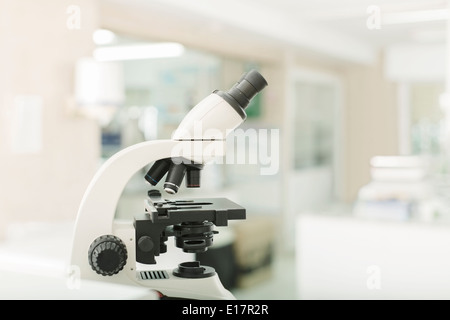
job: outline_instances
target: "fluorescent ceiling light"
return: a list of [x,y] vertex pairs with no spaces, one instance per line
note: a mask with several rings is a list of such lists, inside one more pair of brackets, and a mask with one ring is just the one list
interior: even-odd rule
[[103,45],[110,44],[116,40],[116,36],[115,33],[109,30],[103,29],[97,29],[93,34],[93,40],[96,45]]
[[148,59],[170,57],[176,57],[182,55],[184,52],[184,47],[178,43],[158,43],[154,44],[141,44],[103,47],[95,49],[93,54],[95,59],[99,61],[112,61],[129,60]]
[[447,9],[437,9],[435,10],[428,10],[414,11],[400,12],[394,13],[396,12],[385,13],[387,12],[381,12],[381,23],[385,25],[394,24],[401,24],[414,23],[425,22],[440,21],[447,20],[449,16]]

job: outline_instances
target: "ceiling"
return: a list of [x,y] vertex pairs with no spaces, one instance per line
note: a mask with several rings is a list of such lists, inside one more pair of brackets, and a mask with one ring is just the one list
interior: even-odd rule
[[284,42],[294,46],[333,54],[337,57],[358,61],[370,60],[376,50],[397,43],[437,43],[444,44],[446,40],[447,19],[445,15],[435,16],[425,21],[420,21],[423,17],[412,17],[416,21],[400,23],[398,14],[411,13],[446,13],[450,1],[444,0],[290,0],[197,0],[193,1],[179,0],[108,0],[130,6],[135,6],[152,10],[156,8],[165,12],[201,25],[201,28],[210,30],[218,35],[228,32],[233,32],[233,36],[238,36],[241,32],[243,37],[255,36]]
[[[433,20],[404,23],[398,22],[389,23],[388,18],[396,15],[403,14],[444,10],[448,9],[448,0],[411,0],[407,1],[391,0],[355,0],[344,0],[334,1],[326,0],[304,1],[279,0],[275,2],[283,7],[284,14],[293,18],[290,12],[294,12],[298,18],[348,35],[362,42],[370,43],[375,46],[380,47],[400,42],[444,42],[446,38],[446,21],[437,17]],[[254,2],[261,1],[273,6],[274,1],[270,0],[249,0]],[[377,16],[380,22],[379,29],[373,27]],[[372,23],[372,29],[367,25]],[[412,15],[412,20],[416,19]]]

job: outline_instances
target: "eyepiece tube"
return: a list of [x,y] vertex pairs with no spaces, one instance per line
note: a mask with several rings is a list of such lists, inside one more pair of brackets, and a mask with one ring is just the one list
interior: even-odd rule
[[239,104],[241,108],[245,109],[248,105],[250,101],[256,94],[262,90],[268,85],[266,80],[264,78],[259,72],[255,70],[251,70],[243,75],[241,78],[227,93],[236,100]]

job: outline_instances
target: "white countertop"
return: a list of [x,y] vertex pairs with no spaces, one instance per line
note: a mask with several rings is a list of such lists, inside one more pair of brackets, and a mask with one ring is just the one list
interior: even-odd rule
[[0,273],[0,299],[3,300],[154,300],[158,298],[155,292],[147,288],[129,286],[110,283],[82,280],[76,285],[67,280],[66,278],[57,276],[53,277],[46,275],[42,275],[2,270]]
[[69,258],[71,250],[73,223],[69,222],[61,223],[30,223],[11,226],[5,241],[0,242],[0,300],[30,300],[34,299],[67,300],[88,300],[92,299],[103,300],[150,299],[156,299],[156,294],[148,288],[116,284],[107,282],[100,282],[84,280],[72,281],[67,277],[68,273]]

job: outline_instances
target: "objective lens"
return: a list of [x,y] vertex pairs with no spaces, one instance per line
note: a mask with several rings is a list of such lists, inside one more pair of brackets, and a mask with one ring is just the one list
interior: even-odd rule
[[203,164],[196,163],[192,162],[191,164],[186,164],[187,171],[186,172],[186,187],[189,188],[199,188],[200,186],[200,175],[201,171],[203,168]]
[[164,188],[167,193],[173,194],[177,193],[180,185],[184,177],[186,170],[186,166],[182,163],[177,164],[173,163],[171,163],[164,185]]
[[191,188],[196,188],[200,187],[200,169],[192,168],[191,168],[187,170],[186,175],[186,187]]
[[177,193],[185,174],[186,174],[186,187],[191,188],[195,188],[200,187],[200,172],[203,167],[203,164],[194,162],[183,158],[165,158],[165,159],[156,160],[145,176],[145,178],[151,185],[155,186],[163,177],[167,173],[166,180],[164,184],[164,188],[167,193],[173,194]]
[[167,172],[169,170],[171,163],[170,159],[166,158],[167,159],[162,159],[155,161],[155,162],[149,170],[145,176],[145,178],[151,185],[156,186],[156,185]]

